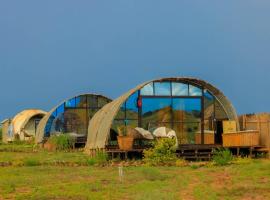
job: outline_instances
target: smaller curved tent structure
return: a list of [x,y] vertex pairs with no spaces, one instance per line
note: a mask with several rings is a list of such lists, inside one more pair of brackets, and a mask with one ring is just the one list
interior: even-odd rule
[[1,122],[2,134],[2,139],[3,143],[8,143],[8,140],[9,128],[12,120],[10,119],[6,119]]
[[[209,144],[220,143],[222,139],[222,120],[235,120],[239,131],[239,125],[237,115],[233,106],[224,94],[214,86],[205,81],[194,78],[184,77],[177,77],[175,78],[164,78],[147,82],[140,85],[131,90],[105,106],[99,111],[96,114],[89,123],[87,143],[85,149],[86,152],[97,149],[105,149],[107,145],[111,146],[117,144],[115,135],[119,127],[130,127],[134,128],[138,127],[153,132],[154,129],[161,127],[171,128],[175,131],[180,145],[199,144],[206,144],[207,140],[207,134],[211,134],[212,139]],[[217,139],[216,135],[220,136]]]
[[28,109],[30,110],[25,110],[19,113],[11,120],[9,120],[4,123],[6,127],[5,126],[4,137],[4,142],[10,142],[14,141],[15,137],[21,140],[27,140],[35,136],[36,134],[37,126],[41,119],[45,116],[46,112],[41,110],[33,109]]
[[77,139],[77,143],[83,144],[86,142],[88,125],[89,121],[97,111],[101,109],[101,108],[112,100],[102,95],[92,94],[82,94],[77,96],[73,97],[62,102],[47,113],[41,121],[38,126],[36,140],[35,142],[38,144],[40,143],[44,143],[51,135],[61,133],[65,133],[73,135]]

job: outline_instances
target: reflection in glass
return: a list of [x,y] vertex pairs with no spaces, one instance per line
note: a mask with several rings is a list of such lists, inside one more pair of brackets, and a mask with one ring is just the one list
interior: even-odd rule
[[154,95],[154,91],[153,82],[152,82],[148,84],[141,89],[141,95],[150,95],[150,96]]
[[214,109],[214,97],[208,90],[204,91],[204,125],[205,131],[210,130],[214,130],[214,120],[215,116]]
[[154,83],[155,89],[155,96],[170,96],[171,94],[171,83],[169,82],[156,82]]
[[153,128],[156,127],[157,128],[163,125],[166,123],[171,121],[171,98],[143,98],[142,101],[142,120],[143,128],[147,129],[148,130],[151,128],[149,127]]
[[172,95],[175,96],[186,96],[190,95],[188,93],[188,84],[173,82],[172,85]]
[[201,99],[187,98],[173,98],[173,102],[172,106],[173,112],[174,126],[174,130],[176,131],[178,139],[180,144],[195,144],[195,134],[200,134],[201,130],[200,131],[201,123]]
[[218,121],[218,119],[223,120],[228,119],[227,115],[223,108],[223,106],[219,103],[220,102],[216,100],[215,103],[215,117]]
[[189,85],[189,95],[192,96],[202,96],[202,89],[199,88],[195,86],[191,85]]
[[62,133],[71,133],[78,134],[78,136],[87,134],[88,125],[89,121],[100,108],[107,104],[110,100],[104,97],[100,97],[100,102],[98,107],[97,96],[95,95],[80,95],[82,96],[75,97],[67,101],[59,106],[52,114],[49,118],[45,127],[45,137],[49,137],[52,134],[61,132]]
[[69,100],[65,103],[66,108],[67,107],[76,107],[76,98],[73,98]]
[[129,98],[126,102],[126,118],[129,119],[138,119],[138,109],[137,105],[138,97],[138,92],[135,92],[134,94],[129,97]]
[[89,95],[88,94],[87,99],[88,107],[93,107],[97,108],[98,106],[98,100],[97,96]]

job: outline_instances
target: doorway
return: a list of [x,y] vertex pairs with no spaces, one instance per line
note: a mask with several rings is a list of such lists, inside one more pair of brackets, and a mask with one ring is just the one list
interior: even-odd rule
[[223,144],[223,140],[222,136],[223,132],[223,121],[221,120],[217,120],[216,123],[215,139],[215,144],[223,145],[221,144]]

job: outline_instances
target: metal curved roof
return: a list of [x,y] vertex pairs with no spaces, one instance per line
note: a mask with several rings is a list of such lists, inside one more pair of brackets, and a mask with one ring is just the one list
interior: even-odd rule
[[110,132],[111,126],[115,117],[120,109],[121,105],[135,92],[139,90],[148,84],[154,81],[172,81],[185,82],[203,87],[211,92],[215,97],[219,101],[223,107],[229,119],[237,121],[238,129],[239,127],[238,119],[237,114],[233,106],[225,95],[218,89],[209,83],[205,81],[199,79],[188,77],[177,77],[173,78],[165,78],[154,80],[152,80],[137,86],[115,100],[110,103],[106,105],[99,111],[98,111],[90,121],[88,130],[88,134],[87,143],[85,148],[86,152],[92,149],[104,149]]
[[21,131],[26,125],[29,121],[31,119],[36,116],[42,115],[40,116],[45,116],[47,112],[46,112],[42,110],[32,109],[28,109],[30,110],[25,110],[19,113],[13,118],[11,123],[13,127],[13,135],[20,135],[21,133]]
[[93,95],[98,97],[102,97],[107,99],[110,100],[109,98],[102,95],[89,93],[85,93],[87,94],[81,94],[67,99],[63,101],[48,112],[42,119],[39,124],[37,128],[37,132],[35,140],[36,143],[39,144],[37,143],[42,143],[44,138],[45,130],[46,125],[48,120],[49,120],[50,117],[56,109],[64,103],[73,98],[82,96],[87,95]]

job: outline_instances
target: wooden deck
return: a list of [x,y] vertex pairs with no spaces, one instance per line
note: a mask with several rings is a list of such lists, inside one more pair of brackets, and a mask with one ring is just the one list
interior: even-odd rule
[[[182,158],[188,160],[211,160],[213,155],[214,155],[215,150],[216,150],[224,147],[221,145],[182,145],[177,149],[176,153],[179,158]],[[111,159],[116,158],[125,159],[142,158],[143,156],[143,151],[150,147],[140,147],[138,146],[132,149],[127,151],[118,149],[118,146],[107,146],[106,151]],[[230,149],[234,156],[248,156],[253,158],[260,154],[264,153],[265,154],[269,153],[269,149],[262,146],[234,146],[230,147],[225,147],[229,149]]]

